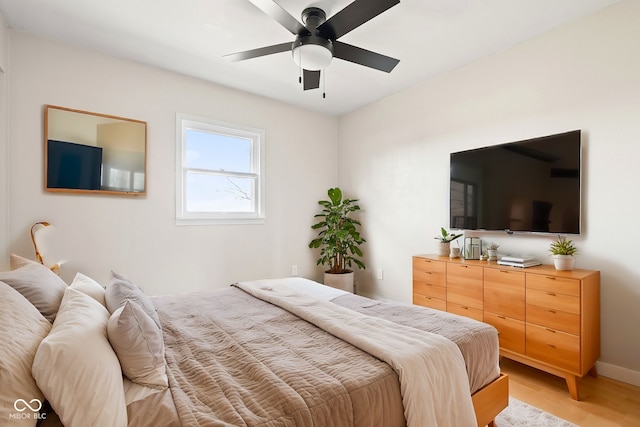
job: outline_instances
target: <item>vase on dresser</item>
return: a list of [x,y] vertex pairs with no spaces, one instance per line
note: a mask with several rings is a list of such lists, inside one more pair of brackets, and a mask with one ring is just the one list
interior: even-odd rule
[[561,271],[568,271],[573,270],[575,259],[574,255],[553,255],[553,261],[555,269]]

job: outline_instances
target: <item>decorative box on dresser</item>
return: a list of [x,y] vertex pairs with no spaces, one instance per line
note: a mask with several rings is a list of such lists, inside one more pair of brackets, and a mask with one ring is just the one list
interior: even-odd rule
[[490,324],[498,329],[501,355],[565,378],[572,399],[579,400],[577,379],[587,374],[597,375],[594,364],[600,355],[600,271],[577,269],[570,271],[557,271],[550,265],[523,268],[502,266],[484,261],[456,259],[434,255],[418,255],[413,257],[413,303],[470,317]]

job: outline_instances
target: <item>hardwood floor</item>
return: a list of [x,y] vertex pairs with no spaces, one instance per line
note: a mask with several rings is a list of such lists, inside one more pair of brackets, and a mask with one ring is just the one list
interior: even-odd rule
[[575,401],[571,399],[564,379],[502,357],[500,365],[503,372],[510,376],[510,395],[517,399],[537,407],[582,427],[640,426],[640,387],[635,386],[600,376],[596,378],[588,376],[578,380],[581,401]]

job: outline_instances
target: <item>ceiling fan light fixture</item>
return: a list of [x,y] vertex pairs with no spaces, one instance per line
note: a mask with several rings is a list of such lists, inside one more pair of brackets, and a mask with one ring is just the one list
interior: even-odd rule
[[294,42],[292,50],[293,58],[296,64],[303,69],[310,71],[316,71],[324,69],[329,65],[333,57],[333,45],[330,40],[315,36],[298,36]]

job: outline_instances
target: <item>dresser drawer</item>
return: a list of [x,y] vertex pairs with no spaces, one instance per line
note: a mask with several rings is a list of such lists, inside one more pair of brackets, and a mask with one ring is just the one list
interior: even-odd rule
[[576,279],[564,278],[565,277],[550,276],[541,274],[527,273],[526,276],[526,283],[527,289],[537,289],[567,295],[580,296],[580,281]]
[[525,322],[500,315],[484,311],[484,322],[492,325],[499,331],[499,342],[500,348],[516,352],[521,354],[525,354]]
[[440,299],[427,296],[421,294],[413,293],[413,304],[419,305],[443,311],[446,311],[446,302],[444,299]]
[[419,269],[425,271],[446,274],[446,266],[447,266],[446,262],[434,260],[433,259],[418,257],[413,257],[413,266],[414,270]]
[[446,299],[446,287],[418,281],[414,281],[413,288],[414,294],[419,294],[444,300]]
[[483,310],[479,309],[465,305],[452,302],[449,299],[447,302],[447,311],[451,313],[471,318],[479,321],[483,321]]
[[530,357],[559,368],[568,370],[574,372],[580,372],[580,339],[578,336],[560,331],[526,323],[526,355]]
[[525,273],[523,272],[499,269],[486,268],[484,272],[484,310],[497,314],[515,319],[521,320],[525,320]]
[[463,306],[471,307],[476,309],[483,310],[483,267],[472,266],[461,264],[450,264],[447,270],[447,300]]
[[580,315],[568,313],[534,305],[527,304],[527,321],[534,324],[559,330],[576,335],[580,335]]
[[420,283],[438,285],[444,287],[446,286],[446,264],[443,262],[435,261],[422,258],[414,258],[413,265],[413,284]]
[[580,297],[562,294],[556,292],[536,289],[529,289],[528,287],[526,295],[526,301],[527,305],[535,305],[541,307],[548,308],[557,311],[561,311],[573,314],[580,315]]

